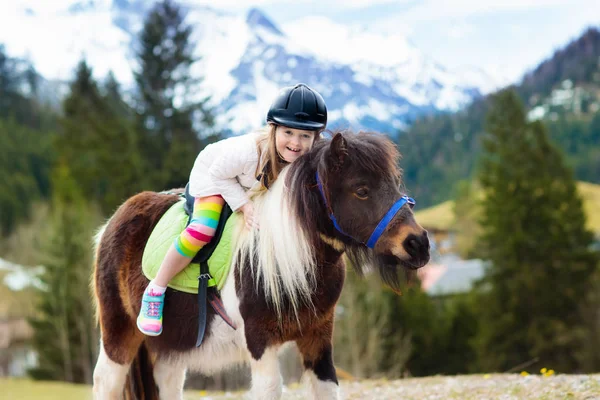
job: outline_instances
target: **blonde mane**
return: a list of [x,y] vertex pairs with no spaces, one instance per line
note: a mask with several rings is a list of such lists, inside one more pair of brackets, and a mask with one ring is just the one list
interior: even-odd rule
[[293,193],[285,185],[286,177],[289,172],[289,165],[281,173],[276,181],[268,191],[259,191],[251,194],[255,216],[261,228],[247,231],[240,222],[240,231],[237,239],[234,260],[238,260],[241,280],[244,264],[249,266],[257,288],[261,282],[267,299],[273,304],[278,315],[282,315],[283,298],[288,299],[297,319],[298,309],[301,304],[312,306],[311,298],[315,285],[315,273],[314,269],[315,259],[314,250],[291,206]]

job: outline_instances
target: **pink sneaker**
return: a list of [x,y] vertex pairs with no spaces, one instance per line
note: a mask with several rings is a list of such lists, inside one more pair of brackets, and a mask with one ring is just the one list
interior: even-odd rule
[[146,335],[151,336],[159,336],[162,332],[162,317],[165,294],[157,294],[152,291],[148,292],[145,292],[143,296],[141,309],[137,319],[137,326],[140,331]]

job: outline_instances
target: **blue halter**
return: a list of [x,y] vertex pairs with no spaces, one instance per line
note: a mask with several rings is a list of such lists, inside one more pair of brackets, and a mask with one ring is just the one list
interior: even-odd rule
[[[412,209],[416,203],[414,199],[407,196],[403,196],[394,203],[375,228],[370,237],[366,243],[359,241],[364,244],[369,248],[373,248],[389,224],[401,208],[408,203]],[[328,215],[337,231],[350,239],[357,240],[344,232],[339,225],[328,202],[324,192],[321,180],[320,180],[318,172],[316,172],[316,179],[318,186],[320,192],[328,211]]]

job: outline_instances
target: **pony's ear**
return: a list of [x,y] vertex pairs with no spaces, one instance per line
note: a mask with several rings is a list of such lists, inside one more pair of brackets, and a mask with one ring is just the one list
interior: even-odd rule
[[348,155],[347,143],[342,134],[338,132],[333,138],[330,145],[331,157],[331,161],[335,169],[336,168],[340,168],[343,164],[347,155]]

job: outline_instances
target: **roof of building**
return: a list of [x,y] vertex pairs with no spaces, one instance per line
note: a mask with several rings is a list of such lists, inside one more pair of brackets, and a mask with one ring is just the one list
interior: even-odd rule
[[477,259],[471,260],[463,260],[453,256],[442,258],[439,262],[431,263],[419,270],[418,275],[421,280],[421,284],[424,291],[429,294],[435,296],[463,293],[469,291],[473,286],[475,282],[484,276],[486,262]]

